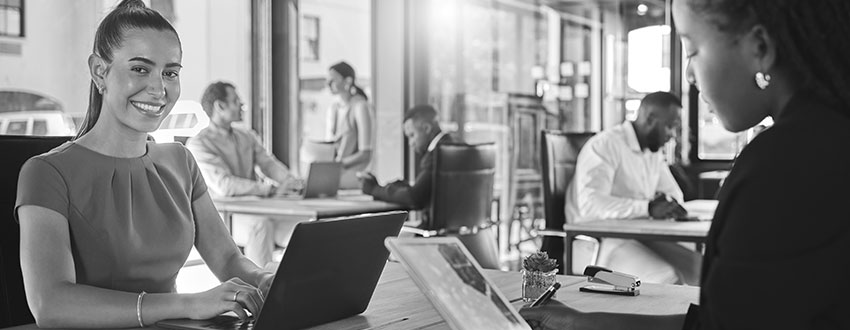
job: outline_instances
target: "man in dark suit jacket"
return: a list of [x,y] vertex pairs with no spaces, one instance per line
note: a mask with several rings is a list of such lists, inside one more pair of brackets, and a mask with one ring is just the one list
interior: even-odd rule
[[421,158],[419,166],[419,170],[413,185],[400,180],[384,186],[379,185],[375,177],[370,173],[359,174],[364,194],[372,195],[375,199],[400,204],[414,210],[426,208],[430,201],[433,167],[433,152],[440,143],[451,142],[451,137],[441,130],[438,123],[436,110],[431,105],[416,105],[405,113],[403,124],[403,130],[411,149]]

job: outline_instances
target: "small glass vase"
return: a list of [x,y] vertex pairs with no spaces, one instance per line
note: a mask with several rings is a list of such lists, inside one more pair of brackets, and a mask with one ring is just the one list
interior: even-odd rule
[[524,302],[530,302],[536,299],[552,285],[554,284],[556,277],[557,269],[547,272],[522,270],[522,297]]

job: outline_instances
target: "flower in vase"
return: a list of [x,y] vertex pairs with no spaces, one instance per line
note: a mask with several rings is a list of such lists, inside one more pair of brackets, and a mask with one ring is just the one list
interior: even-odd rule
[[537,251],[524,258],[523,263],[523,269],[527,271],[538,272],[549,272],[553,270],[557,269],[558,265],[556,259],[550,259],[547,252]]

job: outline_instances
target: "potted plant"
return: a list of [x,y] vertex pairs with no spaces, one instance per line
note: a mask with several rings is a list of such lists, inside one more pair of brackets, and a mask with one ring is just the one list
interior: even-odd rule
[[534,300],[538,297],[552,285],[554,284],[558,265],[556,259],[550,259],[547,252],[537,251],[523,259],[522,282],[522,297],[526,302]]

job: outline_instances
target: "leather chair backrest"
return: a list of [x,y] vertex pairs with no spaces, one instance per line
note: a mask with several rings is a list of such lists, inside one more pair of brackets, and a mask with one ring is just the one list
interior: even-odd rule
[[495,169],[495,157],[496,149],[495,144],[470,145],[464,144],[446,144],[438,145],[438,150],[435,150],[431,205],[429,209],[431,213],[429,219],[433,229],[445,229],[449,231],[455,231],[461,227],[479,226],[487,223],[490,219],[491,206]]
[[562,230],[565,222],[565,201],[566,191],[574,175],[578,156],[581,149],[594,133],[567,133],[558,131],[544,130],[541,134],[541,157],[544,204],[544,211],[547,229]]
[[[431,202],[429,209],[430,230],[446,229],[447,235],[457,236],[483,268],[499,269],[498,247],[496,243],[495,234],[496,229],[490,221],[496,161],[496,145],[491,143],[478,145],[456,144],[440,144],[435,152]],[[463,227],[477,229],[471,233],[459,233]]]
[[34,319],[27,304],[20,265],[20,236],[19,227],[13,214],[17,191],[18,177],[21,167],[29,158],[46,152],[70,140],[72,137],[49,137],[0,135],[0,150],[4,153],[0,160],[0,328],[32,323]]

